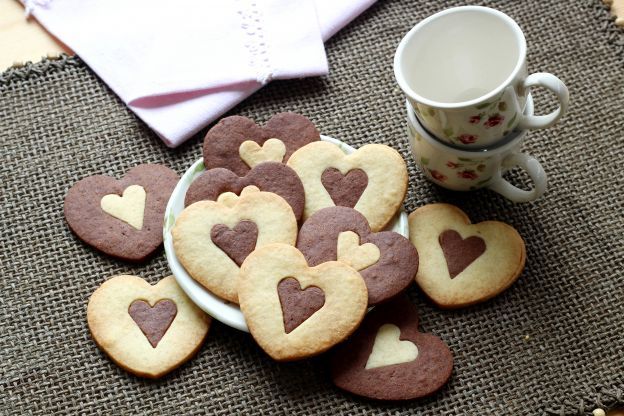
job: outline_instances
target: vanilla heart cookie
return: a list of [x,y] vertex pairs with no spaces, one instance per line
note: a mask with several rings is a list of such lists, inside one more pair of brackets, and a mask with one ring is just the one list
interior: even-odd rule
[[151,378],[159,378],[188,361],[199,349],[208,332],[211,319],[190,300],[177,284],[173,276],[166,277],[153,286],[137,276],[120,275],[111,278],[105,282],[91,295],[87,308],[87,322],[93,338],[97,344],[116,364],[135,375]]
[[223,192],[232,192],[238,195],[246,186],[254,186],[265,192],[272,192],[284,198],[292,208],[296,218],[299,222],[303,213],[304,203],[304,191],[302,183],[296,173],[290,168],[282,163],[272,162],[265,162],[254,166],[244,177],[239,177],[228,169],[220,168],[209,169],[193,181],[186,193],[185,200],[185,207],[201,200],[216,200]]
[[326,142],[314,142],[298,150],[292,155],[287,164],[299,175],[305,189],[305,199],[304,220],[320,209],[333,206],[344,206],[355,209],[365,216],[373,231],[379,231],[387,225],[400,207],[406,194],[408,177],[406,165],[400,154],[390,147],[379,144],[367,144],[351,154],[347,155],[336,145]]
[[381,400],[407,400],[430,396],[446,384],[452,374],[453,356],[447,345],[435,335],[418,332],[419,317],[416,308],[407,297],[403,296],[376,307],[368,313],[359,329],[344,343],[338,346],[331,356],[331,376],[335,385],[342,389],[360,396]]
[[289,361],[305,358],[322,353],[350,335],[360,323],[366,311],[367,303],[366,285],[360,275],[352,268],[340,262],[327,262],[315,267],[309,267],[303,255],[294,247],[284,244],[271,244],[255,250],[247,258],[241,268],[238,291],[241,310],[252,335],[261,348],[277,361]]
[[122,179],[118,180],[111,177],[101,175],[86,177],[75,184],[69,189],[64,202],[64,214],[70,229],[87,244],[109,255],[128,261],[143,261],[161,245],[163,240],[162,227],[165,208],[171,194],[179,179],[177,174],[165,166],[153,164],[143,164],[130,169]]
[[464,212],[450,204],[430,204],[415,210],[409,217],[410,239],[418,251],[421,259],[416,281],[428,297],[439,306],[445,308],[458,308],[482,302],[496,296],[510,286],[520,275],[524,267],[526,255],[524,241],[514,228],[502,222],[488,221],[472,224]]
[[314,266],[327,261],[337,260],[345,263],[358,270],[367,285],[369,306],[386,301],[404,290],[413,282],[418,268],[419,260],[418,253],[408,239],[397,233],[388,231],[373,233],[365,217],[354,209],[345,207],[328,207],[315,212],[302,226],[298,238],[297,247],[304,255],[309,265]]
[[220,168],[227,168],[239,176],[243,176],[251,169],[260,163],[269,161],[285,163],[294,151],[311,142],[320,140],[320,135],[313,123],[304,116],[290,112],[275,114],[263,127],[256,125],[254,121],[246,117],[234,116],[224,118],[208,131],[204,139],[203,150],[204,163],[207,169]]
[[247,186],[241,193],[240,197],[230,192],[221,194],[216,201],[199,201],[185,208],[178,217],[172,230],[173,243],[175,254],[188,273],[196,280],[214,294],[226,300],[238,303],[237,289],[240,267],[246,257],[255,249],[271,243],[295,244],[297,235],[297,222],[292,210],[284,199],[273,193],[259,191],[257,187]]

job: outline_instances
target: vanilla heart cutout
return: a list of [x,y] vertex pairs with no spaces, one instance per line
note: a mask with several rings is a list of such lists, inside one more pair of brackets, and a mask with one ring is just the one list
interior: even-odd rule
[[409,215],[410,239],[420,255],[420,266],[415,280],[428,297],[440,307],[457,308],[472,305],[490,299],[508,288],[520,275],[524,267],[526,255],[524,241],[514,228],[502,222],[496,221],[488,221],[472,224],[464,212],[450,204],[430,204],[418,209]]
[[[367,144],[349,154],[345,154],[337,145],[327,142],[312,142],[293,153],[286,164],[296,171],[304,186],[305,197],[304,220],[321,209],[342,204],[351,206],[365,216],[374,232],[381,230],[391,221],[403,202],[407,189],[407,168],[405,162],[399,153],[389,146],[378,144]],[[347,195],[342,191],[345,178],[341,173],[351,172],[358,183],[351,187]],[[366,186],[362,187],[364,174],[366,178]]]
[[115,194],[108,194],[103,197],[100,204],[103,211],[116,218],[127,223],[136,229],[141,230],[143,226],[143,221],[145,208],[146,194],[145,189],[139,185],[131,185],[124,190],[122,196]]
[[294,151],[311,142],[320,140],[319,133],[313,123],[302,115],[290,112],[277,113],[267,121],[264,127],[258,125],[252,120],[246,117],[238,116],[232,116],[223,118],[206,133],[203,146],[203,156],[206,169],[225,168],[240,176],[244,176],[250,169],[249,165],[241,159],[239,152],[241,144],[246,141],[253,141],[260,145],[272,138],[282,141],[287,151],[279,161],[285,163]]
[[[364,317],[367,305],[367,289],[362,277],[352,268],[340,262],[328,262],[309,268],[303,255],[295,247],[285,244],[270,244],[255,250],[247,258],[241,267],[238,289],[239,304],[251,334],[262,349],[274,359],[278,361],[289,361],[320,354],[346,338],[354,331]],[[309,315],[297,326],[287,333],[278,289],[279,283],[290,278],[295,279],[304,291],[312,287],[320,289],[324,295],[324,302],[320,308]],[[309,312],[308,305],[300,305],[305,311]]]
[[418,357],[418,348],[414,343],[406,340],[400,340],[401,333],[400,328],[393,324],[384,324],[379,329],[376,336],[371,354],[368,359],[364,369],[369,369],[413,361]]
[[374,243],[367,243],[360,245],[360,236],[352,231],[346,231],[338,234],[337,247],[337,260],[347,264],[359,271],[364,269],[378,262],[380,255],[380,250]]
[[[137,262],[146,260],[163,242],[163,219],[167,202],[180,179],[176,172],[165,166],[153,164],[142,164],[132,168],[119,180],[108,176],[100,175],[85,177],[73,185],[68,191],[64,201],[64,215],[70,229],[85,243],[107,254],[124,260]],[[120,209],[119,213],[115,214],[115,209]],[[112,207],[108,207],[112,200]]]
[[331,357],[331,380],[340,388],[358,395],[379,400],[408,400],[430,395],[441,388],[451,376],[453,364],[452,354],[445,342],[433,334],[419,332],[419,318],[417,309],[406,296],[400,296],[374,308],[369,312],[356,332],[345,342],[335,348]]
[[271,138],[264,142],[262,146],[255,142],[249,140],[242,143],[239,148],[239,154],[242,160],[251,168],[263,162],[282,162],[284,156],[286,152],[286,146],[280,139]]
[[119,275],[106,280],[90,297],[87,307],[87,323],[93,338],[99,347],[119,366],[136,375],[152,378],[160,377],[176,368],[191,358],[201,346],[209,330],[211,318],[195,305],[178,285],[173,276],[165,277],[153,286],[139,277],[128,275]]
[[[353,208],[335,206],[321,209],[305,221],[298,234],[297,247],[304,255],[310,266],[315,266],[328,261],[342,261],[349,260],[350,254],[344,245],[345,241],[339,243],[339,238],[344,232],[343,239],[350,237],[353,241],[352,246],[372,244],[377,248],[379,254],[361,264],[357,264],[361,259],[358,254],[354,256],[356,269],[363,266],[359,271],[367,286],[369,306],[382,303],[394,297],[405,290],[413,283],[418,269],[419,255],[414,246],[407,238],[395,232],[385,231],[373,233],[365,217]],[[340,244],[342,253],[338,254]]]
[[171,232],[174,250],[177,258],[190,276],[211,292],[223,299],[238,304],[237,285],[240,273],[239,263],[243,261],[252,245],[249,238],[244,247],[237,245],[236,241],[225,242],[218,237],[226,229],[232,230],[243,221],[255,224],[255,230],[248,230],[248,237],[255,237],[253,247],[257,249],[267,244],[276,243],[295,244],[297,236],[297,221],[290,206],[284,199],[273,193],[259,191],[255,186],[248,186],[242,191],[240,196],[228,192],[220,195],[217,201],[199,201],[185,208],[179,215]]

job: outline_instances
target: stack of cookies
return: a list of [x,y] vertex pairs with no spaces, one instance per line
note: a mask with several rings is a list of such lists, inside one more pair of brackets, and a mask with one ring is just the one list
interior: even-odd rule
[[[331,350],[331,372],[334,383],[342,389],[366,397],[383,400],[406,400],[430,395],[442,387],[452,374],[453,358],[448,346],[435,335],[418,332],[419,317],[415,307],[403,293],[414,280],[435,304],[444,308],[458,308],[484,301],[507,289],[521,273],[525,259],[524,243],[514,228],[495,220],[472,225],[462,210],[448,204],[432,204],[419,208],[409,216],[410,239],[386,229],[400,209],[406,193],[408,177],[406,165],[399,153],[386,145],[368,144],[347,155],[338,145],[320,139],[319,132],[307,118],[294,113],[275,114],[262,128],[246,117],[225,117],[207,133],[203,147],[205,171],[192,182],[185,195],[185,206],[171,230],[174,253],[189,275],[214,295],[239,306],[253,338],[268,355],[279,362],[303,359]],[[159,378],[193,356],[207,335],[211,319],[196,307],[170,276],[153,287],[136,276],[115,276],[104,283],[92,294],[87,311],[89,327],[98,345],[119,365],[140,376]],[[70,188],[65,201],[65,215],[70,228],[86,243],[114,257],[132,261],[143,261],[162,244],[161,223],[167,201],[179,177],[163,165],[138,165],[120,180],[102,176],[87,177]]]
[[[396,232],[383,231],[399,211],[406,193],[408,178],[406,164],[398,152],[386,145],[368,144],[348,155],[336,144],[321,140],[315,126],[303,116],[291,112],[273,116],[263,128],[244,117],[227,117],[208,132],[204,144],[204,163],[207,170],[191,184],[186,194],[185,208],[178,217],[171,232],[176,257],[191,276],[213,294],[239,305],[253,338],[274,360],[283,361],[302,359],[322,353],[354,335],[336,354],[345,356],[336,360],[334,379],[338,386],[361,395],[383,399],[408,399],[430,394],[441,387],[452,373],[452,356],[445,344],[435,336],[417,333],[417,313],[406,297],[400,295],[413,282],[418,270],[418,253],[409,240]],[[379,375],[397,373],[397,367],[404,368],[406,380],[417,381],[421,376],[429,380],[415,388],[406,382],[405,388],[380,390]],[[384,376],[389,386],[397,380]],[[369,308],[376,305],[375,312],[367,315]],[[392,316],[397,307],[402,313]]]

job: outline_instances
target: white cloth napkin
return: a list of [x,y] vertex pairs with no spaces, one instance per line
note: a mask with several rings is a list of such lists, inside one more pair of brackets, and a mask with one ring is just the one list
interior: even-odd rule
[[168,146],[175,147],[271,80],[323,75],[328,72],[323,42],[372,4],[374,0],[180,0],[174,2],[162,0],[48,0],[28,3],[34,16],[53,34],[75,51],[129,107],[159,135]]

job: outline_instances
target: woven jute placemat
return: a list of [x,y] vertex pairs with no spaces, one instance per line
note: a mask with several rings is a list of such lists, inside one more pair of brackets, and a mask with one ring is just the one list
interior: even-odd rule
[[[215,322],[207,341],[195,359],[160,381],[144,381],[122,371],[97,349],[88,332],[84,310],[90,294],[106,279],[118,273],[134,273],[153,283],[169,273],[162,251],[144,266],[125,264],[90,250],[69,232],[62,214],[63,198],[71,184],[93,173],[119,176],[136,164],[147,162],[165,163],[181,173],[201,155],[201,135],[176,150],[167,149],[143,123],[136,119],[79,59],[64,57],[0,74],[0,184],[0,414],[274,414],[297,415],[319,414],[528,415],[588,415],[596,407],[608,408],[624,404],[624,162],[624,38],[599,0],[478,2],[505,11],[519,22],[529,42],[529,71],[554,71],[570,88],[572,105],[567,117],[554,128],[530,133],[524,148],[540,160],[549,176],[549,190],[538,202],[515,205],[487,190],[466,194],[448,192],[429,184],[416,168],[409,153],[405,131],[403,98],[392,77],[392,57],[399,40],[418,20],[445,7],[463,4],[459,1],[380,2],[332,39],[327,46],[331,69],[329,77],[274,82],[231,112],[264,121],[278,111],[293,110],[309,116],[322,132],[357,146],[370,142],[387,143],[400,151],[409,163],[410,185],[405,207],[409,211],[427,203],[442,201],[457,204],[475,221],[497,219],[515,226],[527,242],[527,267],[518,281],[502,295],[484,304],[459,311],[446,312],[435,309],[415,287],[408,293],[420,310],[423,330],[435,333],[448,343],[456,357],[452,381],[438,394],[425,400],[400,404],[376,403],[345,394],[332,387],[323,357],[296,363],[276,364],[264,354],[248,335]],[[527,178],[513,171],[509,178],[524,187]],[[552,101],[549,96],[535,93],[538,104]]]

